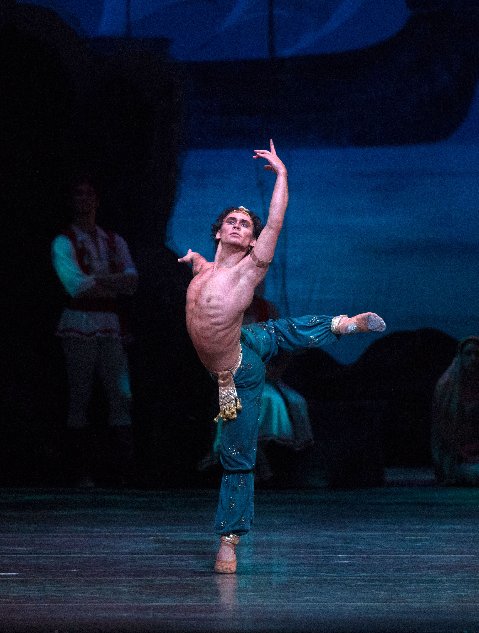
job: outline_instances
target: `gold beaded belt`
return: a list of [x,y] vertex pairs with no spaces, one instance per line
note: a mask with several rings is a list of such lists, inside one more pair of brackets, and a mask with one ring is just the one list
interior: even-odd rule
[[237,393],[234,381],[234,375],[240,366],[242,361],[242,351],[240,347],[239,357],[235,365],[229,370],[214,372],[218,380],[219,400],[219,414],[213,419],[217,423],[220,419],[227,420],[237,419],[237,412],[242,409],[242,405]]

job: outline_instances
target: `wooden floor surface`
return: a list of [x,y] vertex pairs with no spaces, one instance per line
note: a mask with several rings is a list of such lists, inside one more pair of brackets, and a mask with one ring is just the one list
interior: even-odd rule
[[240,544],[238,574],[224,577],[211,572],[217,540],[211,531],[216,499],[215,490],[149,491],[10,489],[0,490],[0,631],[47,631],[62,633],[69,631],[199,631],[243,632],[284,631],[342,633],[346,632],[479,633],[479,489],[447,488],[401,482],[381,488],[349,491],[311,490],[257,492],[255,528]]

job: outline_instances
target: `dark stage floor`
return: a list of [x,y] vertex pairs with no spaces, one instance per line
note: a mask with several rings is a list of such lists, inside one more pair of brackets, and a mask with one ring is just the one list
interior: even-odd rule
[[479,489],[437,489],[431,481],[395,472],[394,480],[383,488],[348,491],[311,490],[291,491],[257,491],[255,530],[240,543],[238,575],[220,576],[211,573],[216,544],[211,528],[216,498],[215,490],[146,491],[5,489],[0,494],[2,517],[0,531],[0,627],[2,631],[89,631],[215,631],[392,632],[448,632],[473,633],[479,630]]

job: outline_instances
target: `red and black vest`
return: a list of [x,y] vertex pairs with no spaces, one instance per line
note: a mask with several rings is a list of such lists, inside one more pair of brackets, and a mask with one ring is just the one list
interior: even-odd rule
[[[75,298],[70,298],[68,307],[73,310],[93,312],[110,312],[119,313],[117,300],[112,298],[79,297]],[[93,273],[86,248],[73,229],[67,229],[61,233],[68,238],[73,245],[78,265],[83,272],[88,275]],[[105,231],[107,236],[108,267],[109,273],[113,274],[121,271],[117,258],[116,239],[115,233],[111,231]]]

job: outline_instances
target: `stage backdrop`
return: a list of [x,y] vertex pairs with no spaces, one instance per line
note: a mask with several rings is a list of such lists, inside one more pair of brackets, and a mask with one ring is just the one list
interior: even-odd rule
[[[305,146],[300,138],[285,142],[276,134],[275,142],[290,171],[291,201],[275,259],[268,276],[264,294],[277,304],[282,315],[312,313],[353,313],[371,309],[383,315],[391,331],[435,327],[457,338],[479,331],[479,300],[477,291],[478,247],[478,96],[472,101],[468,117],[453,137],[429,145],[413,144],[389,147],[378,137],[376,147],[352,147],[347,137],[342,147]],[[356,68],[362,68],[365,85],[371,88],[372,119],[382,114],[375,91],[381,96],[381,86],[413,78],[410,89],[416,96],[403,113],[395,91],[383,93],[387,121],[397,104],[399,120],[406,124],[423,101],[429,104],[427,77],[438,94],[433,111],[423,107],[421,116],[433,118],[447,112],[453,94],[467,92],[461,82],[474,73],[462,63],[457,30],[466,32],[467,17],[458,25],[459,10],[453,11],[453,5],[472,8],[477,2],[390,0],[261,1],[245,0],[104,0],[44,0],[38,3],[54,9],[81,34],[88,36],[170,37],[170,55],[192,69],[218,59],[262,59],[274,52],[281,59],[313,54],[323,58],[322,81],[329,86],[338,75],[325,79],[324,58],[333,61],[339,51],[357,51],[380,42],[376,58],[368,55]],[[218,142],[185,148],[176,202],[168,229],[168,246],[181,255],[190,247],[213,257],[208,228],[217,214],[226,206],[243,204],[265,216],[274,178],[251,158],[254,147],[267,147],[268,137],[258,138],[259,125],[241,138],[241,146],[218,147]],[[345,363],[355,360],[373,338],[358,337],[335,347],[334,354]],[[274,110],[274,94],[248,94],[249,85],[238,84],[239,95],[260,113],[267,97],[267,109]],[[442,23],[433,10],[429,19],[411,21],[408,6],[451,6]],[[392,37],[403,32],[408,23],[410,40]],[[308,114],[303,111],[304,135],[308,135]],[[362,102],[362,112],[368,114],[368,98]],[[296,117],[293,106],[285,123]],[[354,70],[348,80],[353,84]]]
[[[173,58],[185,61],[236,59],[253,59],[269,56],[273,47],[275,55],[289,56],[328,53],[361,48],[386,39],[401,29],[409,15],[406,0],[298,0],[141,0],[37,0],[34,4],[53,9],[81,35],[89,37],[102,37],[106,36],[144,38],[167,37],[171,43],[170,52]],[[27,0],[21,0],[19,4],[27,3]]]
[[[285,148],[277,138],[278,152],[288,167],[290,178],[290,201],[285,224],[266,283],[265,296],[277,304],[282,315],[355,313],[371,309],[383,315],[391,331],[433,327],[459,338],[479,331],[478,256],[479,226],[478,218],[479,200],[478,94],[474,101],[468,119],[452,139],[436,144],[393,147],[315,149]],[[213,258],[213,248],[209,236],[209,227],[216,214],[228,205],[243,205],[266,217],[274,177],[243,148],[188,151],[183,162],[181,183],[175,209],[169,225],[169,246],[181,255],[191,248]],[[342,342],[330,351],[342,362],[353,362],[371,341],[370,336]],[[266,147],[268,139],[251,139],[251,148]]]

